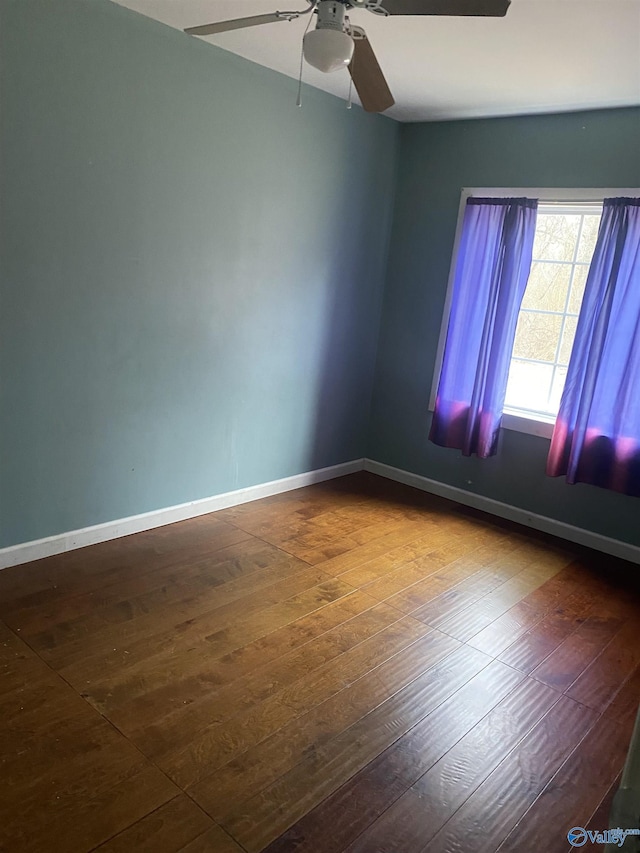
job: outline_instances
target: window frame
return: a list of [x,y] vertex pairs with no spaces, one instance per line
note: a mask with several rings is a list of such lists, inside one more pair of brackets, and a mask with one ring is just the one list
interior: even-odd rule
[[[463,220],[467,199],[471,197],[499,198],[512,197],[523,197],[537,199],[540,206],[558,206],[559,212],[563,205],[574,204],[602,203],[605,198],[624,196],[640,197],[640,188],[600,188],[480,187],[472,188],[462,188],[461,193],[443,313],[439,336],[429,402],[429,410],[434,411],[438,385],[443,362],[444,350],[450,314],[454,281]],[[555,425],[555,417],[530,416],[505,412],[502,417],[502,428],[535,435],[550,439]]]

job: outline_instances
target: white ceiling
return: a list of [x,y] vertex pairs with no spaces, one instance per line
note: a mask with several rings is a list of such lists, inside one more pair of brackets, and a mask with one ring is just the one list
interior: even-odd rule
[[[365,27],[397,103],[385,114],[402,122],[550,112],[640,104],[640,0],[513,0],[506,18],[379,17],[359,8],[350,10],[351,22]],[[120,4],[178,29],[227,19],[307,7],[305,0],[114,0]],[[299,71],[301,41],[309,16],[294,21],[267,25],[210,36],[206,40],[257,63],[296,78]],[[304,81],[343,98],[347,96],[349,81],[347,70],[325,75],[304,63]]]

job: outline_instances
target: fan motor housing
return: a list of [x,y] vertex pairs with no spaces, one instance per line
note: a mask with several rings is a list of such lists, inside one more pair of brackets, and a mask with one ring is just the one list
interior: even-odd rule
[[338,0],[321,0],[318,4],[317,11],[318,19],[316,29],[331,29],[343,32],[345,28],[345,19],[346,5]]

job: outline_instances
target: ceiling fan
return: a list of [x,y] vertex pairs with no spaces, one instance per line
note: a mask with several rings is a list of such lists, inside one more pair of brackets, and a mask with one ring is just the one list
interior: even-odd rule
[[291,21],[312,12],[317,11],[316,28],[305,34],[303,41],[303,54],[308,63],[324,72],[331,72],[347,66],[363,107],[368,112],[383,112],[395,103],[384,76],[365,32],[361,27],[352,25],[347,15],[347,10],[360,8],[381,16],[402,15],[463,16],[502,17],[507,13],[511,0],[307,0],[309,7],[301,11],[276,12],[223,21],[184,29],[185,33],[198,36],[203,36],[280,21]]

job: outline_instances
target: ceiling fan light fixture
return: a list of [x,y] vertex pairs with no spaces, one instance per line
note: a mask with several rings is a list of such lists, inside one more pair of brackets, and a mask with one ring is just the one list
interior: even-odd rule
[[354,41],[347,33],[325,28],[314,30],[305,34],[303,42],[303,51],[305,59],[309,64],[321,71],[327,73],[347,67],[351,61],[354,50]]

